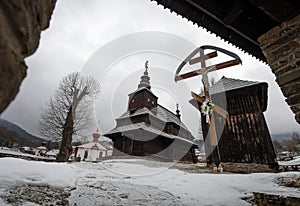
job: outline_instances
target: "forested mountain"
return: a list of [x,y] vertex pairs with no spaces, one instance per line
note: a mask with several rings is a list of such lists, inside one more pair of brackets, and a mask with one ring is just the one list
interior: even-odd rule
[[13,123],[6,120],[0,118],[0,146],[10,147],[33,146],[33,147],[41,145],[41,143],[47,141],[43,139],[35,136],[29,133],[23,129],[19,126]]

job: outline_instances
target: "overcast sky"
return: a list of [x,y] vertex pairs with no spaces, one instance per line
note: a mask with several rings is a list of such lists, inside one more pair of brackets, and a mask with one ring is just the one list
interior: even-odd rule
[[[175,71],[182,59],[189,55],[191,50],[202,45],[212,45],[224,48],[238,54],[243,61],[243,65],[225,69],[213,75],[218,79],[223,76],[247,80],[268,82],[269,86],[268,110],[264,113],[271,134],[288,132],[299,131],[299,126],[294,119],[294,115],[289,109],[269,67],[256,59],[200,28],[190,22],[149,0],[64,0],[58,1],[48,29],[42,33],[39,48],[32,56],[26,59],[28,67],[26,79],[22,83],[19,93],[15,99],[1,115],[1,117],[17,124],[33,134],[40,135],[37,126],[42,107],[53,93],[62,77],[74,71],[80,71],[94,75],[101,83],[101,93],[96,102],[95,111],[95,117],[100,123],[101,132],[106,132],[115,127],[114,119],[121,115],[127,108],[128,94],[136,89],[143,71],[144,64],[146,60],[150,61],[149,73],[153,90],[158,97],[159,103],[172,111],[176,109],[175,104],[178,102],[182,111],[182,120],[196,137],[200,118],[198,112],[188,104],[190,90],[199,92],[201,86],[198,79],[176,84],[173,81]],[[156,52],[146,51],[148,46],[152,47],[154,43]],[[137,53],[127,54],[135,46]],[[119,42],[125,42],[122,48],[118,49]],[[140,46],[146,37],[147,44]],[[127,36],[131,41],[126,41]],[[118,55],[110,55],[118,52]],[[136,41],[133,37],[138,37]]]

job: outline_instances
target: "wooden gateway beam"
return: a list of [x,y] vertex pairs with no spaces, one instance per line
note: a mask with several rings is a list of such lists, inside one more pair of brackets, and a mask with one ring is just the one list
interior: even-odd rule
[[[281,0],[272,1],[260,0],[247,0],[250,2],[254,5],[271,18],[277,22],[280,23],[292,17],[293,16],[297,15],[297,9],[299,9],[298,5],[294,5],[297,4],[292,2],[293,1]],[[298,3],[299,4],[299,0]]]
[[199,27],[204,28],[220,37],[225,41],[227,41],[264,62],[268,64],[266,57],[263,53],[258,38],[273,28],[279,26],[283,23],[289,21],[299,15],[300,7],[300,0],[216,0],[149,0],[154,1],[166,8],[170,9],[170,12],[174,12],[194,23]]

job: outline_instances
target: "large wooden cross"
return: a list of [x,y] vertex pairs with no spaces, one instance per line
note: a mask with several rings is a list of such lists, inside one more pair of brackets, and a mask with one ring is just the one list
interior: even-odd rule
[[[211,46],[201,46],[192,52],[181,64],[178,68],[176,72],[175,79],[176,82],[185,79],[200,75],[202,75],[202,81],[204,89],[204,97],[202,97],[193,92],[191,92],[192,97],[198,102],[202,104],[206,101],[211,99],[210,95],[208,77],[208,73],[214,71],[229,67],[240,64],[242,63],[239,57],[235,54],[226,50],[217,47]],[[214,116],[213,114],[210,114],[208,124],[209,122],[209,133],[211,144],[211,146],[217,149],[217,158],[216,162],[220,162],[218,147],[218,140],[216,132]],[[228,61],[211,66],[206,67],[206,60],[212,58],[217,57],[217,51],[221,52],[235,59]],[[179,75],[179,73],[184,66],[187,62],[191,65],[195,64],[200,63],[201,65],[200,69],[183,74]],[[228,115],[227,111],[216,105],[214,105],[212,110],[217,113],[224,118],[227,119]],[[212,52],[207,54],[203,54],[205,49],[216,50]],[[193,58],[198,52],[200,53],[200,57]],[[215,162],[218,166],[219,163]]]

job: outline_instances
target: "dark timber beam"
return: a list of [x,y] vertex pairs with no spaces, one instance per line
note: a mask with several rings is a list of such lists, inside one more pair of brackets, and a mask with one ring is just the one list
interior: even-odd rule
[[[187,2],[203,12],[215,20],[221,23],[222,24],[224,24],[223,20],[221,19],[217,16],[204,8],[200,5],[196,3],[192,0],[184,0]],[[252,43],[253,44],[257,46],[259,46],[259,44],[256,39],[253,39],[238,30],[230,25],[227,25],[228,28],[241,36],[245,39]]]
[[298,0],[297,0],[292,3],[294,1],[279,0],[247,0],[261,10],[271,18],[276,21],[276,22],[281,23],[290,18],[298,14],[299,13],[300,5],[300,1]]
[[[255,17],[259,18],[259,23],[251,21],[251,25],[248,25],[249,21],[247,15],[244,15],[245,10],[240,15],[234,16],[236,14],[230,14],[230,5],[235,5],[232,0],[223,0],[225,1],[213,0],[208,1],[204,0],[156,0],[150,0],[156,2],[164,7],[169,9],[184,17],[201,27],[206,29],[210,32],[214,33],[224,40],[229,42],[259,59],[265,62],[267,61],[261,50],[257,42],[257,37],[264,33],[277,24],[272,24],[265,18],[271,19],[258,9],[260,13],[255,12]],[[256,8],[252,4],[245,0],[247,12],[252,5],[251,11]],[[260,30],[258,31],[251,29],[254,26]],[[229,23],[233,22],[231,26],[227,26],[225,23]],[[264,22],[260,20],[264,18]],[[259,15],[265,15],[262,17]]]
[[226,10],[227,10],[226,14],[223,19],[223,23],[226,25],[228,25],[232,24],[237,17],[244,11],[244,5],[239,1],[232,1],[234,2],[230,4]]

